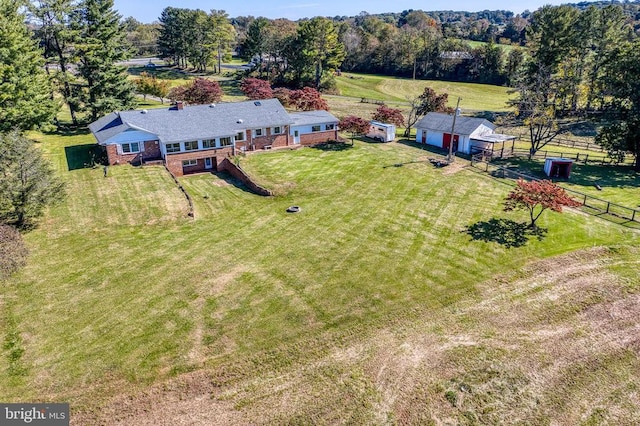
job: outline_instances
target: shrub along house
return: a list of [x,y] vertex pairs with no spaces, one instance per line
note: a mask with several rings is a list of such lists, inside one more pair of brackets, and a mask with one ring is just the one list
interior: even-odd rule
[[277,99],[191,106],[185,106],[180,102],[170,108],[114,112],[90,124],[89,128],[100,145],[106,148],[109,165],[125,163],[140,164],[147,162],[163,162],[173,174],[179,176],[189,173],[216,169],[225,158],[240,152],[299,145],[310,145],[338,139],[337,130],[338,119],[326,111],[314,111],[288,114]]
[[453,115],[434,112],[430,112],[413,126],[417,129],[416,136],[416,142],[431,145],[448,151],[452,143],[453,152],[459,152],[467,154],[483,151],[493,152],[496,144],[501,143],[503,147],[505,142],[515,140],[515,136],[499,134],[494,132],[496,126],[492,123],[485,119],[461,116],[457,115],[452,136]]

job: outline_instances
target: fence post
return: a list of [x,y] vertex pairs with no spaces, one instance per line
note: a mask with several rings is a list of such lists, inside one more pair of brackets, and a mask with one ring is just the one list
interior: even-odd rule
[[612,203],[608,202],[607,203],[607,207],[606,211],[607,215],[609,213],[610,205]]
[[560,156],[560,158],[563,158],[563,154],[561,151]]
[[579,159],[580,153],[577,153],[576,156],[576,161],[575,159],[576,163]]
[[588,162],[588,158],[589,154],[587,153],[584,160],[584,163],[586,166]]
[[632,215],[631,221],[635,221],[635,217],[636,211],[634,208]]
[[585,207],[586,205],[587,195],[585,194],[584,193],[583,204]]
[[487,162],[484,164],[486,165],[485,168],[485,172],[488,172],[489,163]]

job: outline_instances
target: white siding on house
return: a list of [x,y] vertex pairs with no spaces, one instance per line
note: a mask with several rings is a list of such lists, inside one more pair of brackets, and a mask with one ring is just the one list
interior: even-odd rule
[[137,130],[127,130],[116,135],[106,141],[105,140],[105,145],[116,144],[128,143],[133,142],[138,142],[142,143],[145,141],[158,140],[157,136],[151,133],[143,131]]
[[327,125],[334,125],[334,130],[337,125],[334,123],[317,123],[315,124],[303,125],[299,126],[291,125],[289,134],[294,136],[294,130],[298,130],[300,135],[308,134],[312,133],[316,133],[318,132],[313,132],[312,127],[320,125],[320,132],[326,131]]

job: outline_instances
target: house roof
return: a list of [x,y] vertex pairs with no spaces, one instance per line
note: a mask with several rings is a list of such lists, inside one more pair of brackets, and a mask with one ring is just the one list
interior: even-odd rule
[[172,108],[124,111],[112,113],[88,125],[99,143],[104,143],[113,136],[130,129],[140,130],[155,134],[161,142],[167,143],[230,136],[246,129],[282,126],[292,124],[292,119],[277,99],[190,106],[186,106],[182,109]]
[[112,137],[131,128],[122,121],[120,117],[117,113],[111,113],[88,125],[88,127],[97,139],[99,143],[103,143]]
[[493,134],[475,136],[471,139],[483,142],[494,143],[498,143],[516,139],[516,136],[513,136],[504,134],[492,133]]
[[290,113],[289,115],[293,121],[293,125],[296,126],[311,125],[329,123],[333,123],[337,124],[339,121],[335,116],[324,110],[318,110],[314,111],[310,111]]
[[[416,123],[414,127],[420,129],[425,129],[445,133],[451,133],[453,121],[453,116],[448,114],[433,112],[429,112],[426,116]],[[461,116],[457,116],[454,130],[456,134],[463,135],[469,135],[471,134],[482,125],[488,127],[492,130],[496,129],[494,124],[485,119]]]

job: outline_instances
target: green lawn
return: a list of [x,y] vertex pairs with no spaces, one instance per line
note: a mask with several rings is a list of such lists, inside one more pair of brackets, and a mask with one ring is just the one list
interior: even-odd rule
[[460,105],[463,111],[483,111],[502,112],[511,109],[506,105],[510,97],[507,87],[470,83],[462,83],[431,80],[414,80],[402,78],[354,73],[343,73],[343,75],[336,78],[340,95],[357,98],[364,98],[387,101],[406,102],[408,98],[412,98],[422,93],[425,87],[431,87],[438,93],[446,92],[449,96],[449,106],[455,107],[458,97],[462,99]]
[[[561,186],[610,202],[626,207],[636,209],[640,209],[640,175],[633,170],[630,164],[616,166],[610,165],[598,165],[574,163],[571,174],[570,179],[557,181]],[[531,161],[524,158],[497,161],[495,165],[507,166],[522,173],[542,179],[547,178],[544,172],[544,159],[535,159]],[[599,185],[601,189],[597,189],[596,185]]]
[[[499,47],[503,50],[503,51],[505,55],[506,55],[517,46],[505,44],[494,44]],[[481,47],[487,44],[487,42],[476,41],[472,41],[466,40],[466,43],[475,49],[476,48]]]
[[[602,350],[600,369],[591,369],[590,359],[552,369],[554,346],[539,345],[546,327],[581,325],[567,345],[598,335],[579,320],[582,311],[614,297],[622,286],[629,295],[637,291],[638,235],[624,228],[580,213],[546,214],[539,220],[549,234],[509,248],[500,237],[500,228],[473,238],[467,227],[482,227],[493,218],[524,221],[524,213],[502,213],[501,204],[510,187],[465,167],[434,168],[427,160],[433,154],[405,144],[371,144],[360,142],[333,151],[308,148],[248,156],[240,162],[247,172],[278,193],[276,197],[255,196],[231,178],[206,174],[184,177],[180,181],[195,200],[196,220],[186,218],[186,202],[162,167],[112,166],[106,179],[100,169],[68,167],[81,162],[82,147],[93,142],[88,134],[43,136],[41,146],[67,183],[68,199],[48,212],[39,228],[25,235],[30,251],[29,264],[0,288],[2,356],[10,367],[0,369],[0,399],[4,401],[51,400],[71,402],[73,413],[95,422],[113,395],[132,394],[187,372],[207,372],[207,404],[229,404],[229,414],[246,416],[239,423],[370,423],[431,420],[463,422],[472,416],[488,422],[529,416],[543,423],[575,419],[573,400],[594,401],[586,392],[601,382],[599,372],[628,386],[638,386],[637,352]],[[529,264],[591,247],[603,247],[598,266],[612,292],[596,298],[589,292],[538,300],[539,291],[557,289],[543,280],[517,287],[516,283],[533,276]],[[635,419],[634,397],[632,392],[616,396],[615,380],[607,378],[601,397],[610,399],[617,419]],[[536,367],[558,380],[537,386]],[[526,315],[503,326],[497,323],[519,313]],[[303,208],[297,215],[284,212],[292,204]],[[467,390],[457,405],[449,403]]]

